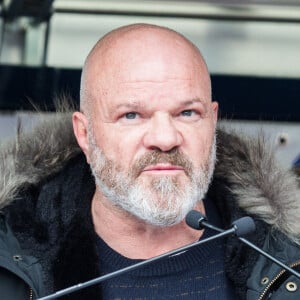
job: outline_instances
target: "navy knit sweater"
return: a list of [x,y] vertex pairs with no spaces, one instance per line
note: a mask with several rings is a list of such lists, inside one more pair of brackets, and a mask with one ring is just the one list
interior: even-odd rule
[[[219,239],[196,247],[184,252],[141,268],[106,281],[102,285],[104,299],[137,299],[141,300],[152,299],[207,299],[211,300],[220,299],[236,299],[233,295],[233,289],[224,272],[224,261],[223,240]],[[104,241],[99,238],[98,243],[99,253],[101,253],[100,263],[102,274],[106,274],[139,262],[140,260],[129,259],[112,250]],[[206,212],[209,220],[216,225],[219,225],[219,219],[209,201],[205,201]],[[204,233],[201,239],[206,238],[216,233],[208,229]]]

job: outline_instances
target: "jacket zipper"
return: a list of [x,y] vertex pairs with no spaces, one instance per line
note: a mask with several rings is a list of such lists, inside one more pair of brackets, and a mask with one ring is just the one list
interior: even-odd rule
[[29,287],[29,300],[33,300],[33,291],[31,287]]
[[[259,300],[263,300],[266,295],[268,291],[277,280],[286,272],[288,272],[284,269],[280,271],[273,279],[264,290],[258,299]],[[297,261],[292,264],[288,266],[292,268],[299,266],[297,265],[300,265],[300,261]]]

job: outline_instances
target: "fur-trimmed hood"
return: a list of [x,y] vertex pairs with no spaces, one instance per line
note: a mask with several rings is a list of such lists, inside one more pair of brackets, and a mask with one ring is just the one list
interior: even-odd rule
[[[300,245],[300,224],[299,220],[300,210],[300,192],[296,178],[291,171],[280,168],[276,162],[273,151],[261,133],[255,139],[227,132],[219,127],[217,135],[217,162],[214,175],[215,178],[225,178],[231,193],[236,197],[239,207],[250,215],[255,215],[270,225],[273,229],[281,231]],[[69,159],[81,152],[73,133],[71,118],[71,113],[57,113],[45,119],[29,133],[19,133],[16,139],[2,145],[0,149],[0,208],[4,207],[12,201],[20,190],[29,185],[35,185],[61,170]]]

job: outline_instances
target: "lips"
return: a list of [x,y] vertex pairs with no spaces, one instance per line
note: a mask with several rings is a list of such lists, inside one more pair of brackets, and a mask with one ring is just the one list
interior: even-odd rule
[[153,165],[147,166],[147,167],[143,169],[143,172],[157,171],[184,171],[184,168],[180,166],[176,165],[164,164],[156,164],[158,165]]

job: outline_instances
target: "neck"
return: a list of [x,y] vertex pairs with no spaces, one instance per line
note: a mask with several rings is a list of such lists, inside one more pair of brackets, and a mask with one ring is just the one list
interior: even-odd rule
[[[131,259],[147,259],[167,252],[196,241],[202,236],[203,231],[197,231],[188,227],[184,221],[169,227],[159,227],[148,224],[140,220],[128,213],[114,206],[96,190],[95,194],[92,201],[92,214],[95,231],[112,249],[124,256]],[[205,214],[203,202],[201,201],[196,205],[195,209]]]

